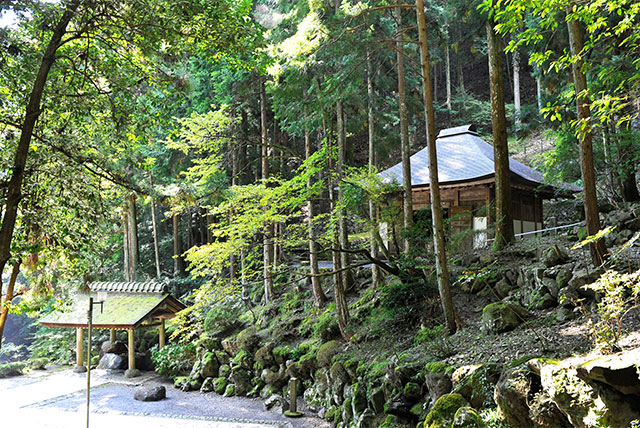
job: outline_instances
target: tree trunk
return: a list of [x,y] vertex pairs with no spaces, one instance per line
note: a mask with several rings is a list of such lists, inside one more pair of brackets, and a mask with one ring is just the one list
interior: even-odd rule
[[[238,182],[239,171],[238,167],[239,157],[238,149],[236,145],[232,143],[232,145],[228,148],[231,152],[232,173],[231,174],[231,185],[236,186]],[[237,276],[236,274],[237,270],[237,258],[235,253],[232,253],[229,257],[229,277],[231,281],[235,280]],[[234,212],[233,207],[229,214],[230,222],[233,222]]]
[[491,99],[492,119],[494,143],[495,187],[496,213],[496,228],[494,244],[494,249],[500,249],[514,240],[514,235],[512,211],[509,157],[507,141],[504,90],[502,75],[502,68],[501,51],[498,38],[493,29],[493,23],[490,18],[486,23],[486,29],[487,33]]
[[[155,202],[152,195],[151,198],[151,205],[152,223],[152,227],[154,246],[154,251],[156,270],[156,277],[159,279],[161,276],[161,270],[159,250],[159,243],[157,221],[156,215]],[[151,188],[153,188],[153,183],[151,171],[149,171],[149,180]]]
[[[322,289],[320,279],[318,276],[319,272],[318,257],[319,252],[314,229],[314,225],[315,209],[313,200],[310,195],[307,204],[307,220],[309,227],[308,231],[309,241],[309,250],[310,268],[312,289],[314,297],[315,306],[320,308],[324,306],[326,301],[326,297]],[[305,122],[304,138],[305,148],[305,159],[308,160],[311,156],[313,152],[308,124],[309,119],[306,106],[304,110]],[[306,183],[307,191],[311,190],[313,183],[310,177]]]
[[[576,105],[580,131],[579,133],[581,168],[585,215],[588,235],[592,236],[600,231],[600,224],[596,190],[592,140],[592,133],[590,119],[590,105],[586,77],[583,70],[584,62],[582,58],[583,50],[582,34],[578,20],[568,18],[567,22],[571,55],[577,59],[572,64],[572,68],[576,98]],[[596,242],[590,244],[590,249],[592,261],[595,266],[600,266],[608,255],[604,240],[600,239]],[[571,12],[570,6],[567,6],[567,17]]]
[[[263,266],[265,303],[271,302],[275,296],[272,274],[272,261],[273,245],[272,241],[273,231],[273,224],[270,223],[264,226],[263,239]],[[268,164],[268,139],[266,95],[264,79],[261,83],[260,92],[261,122],[261,148],[262,178],[266,187],[266,181],[269,177]]]
[[123,232],[123,258],[124,266],[123,275],[125,281],[131,281],[130,276],[130,266],[129,268],[130,260],[129,250],[130,248],[129,241],[128,220],[128,216],[126,210],[125,210],[122,216]]
[[127,200],[127,229],[128,235],[127,242],[129,247],[128,251],[129,259],[128,268],[129,266],[129,281],[136,281],[136,272],[139,261],[139,249],[138,236],[137,223],[136,200],[135,194],[130,194]]
[[446,324],[449,332],[454,333],[457,327],[456,322],[457,316],[454,304],[451,296],[444,236],[442,209],[439,185],[436,146],[435,123],[430,71],[430,63],[423,0],[416,0],[416,7],[421,57],[421,68],[422,76],[424,109],[429,157],[429,167],[432,220],[433,224],[434,248],[436,255],[436,268],[439,292]]
[[11,175],[8,183],[0,233],[0,273],[4,271],[5,266],[11,256],[11,245],[18,212],[18,206],[22,197],[22,184],[24,179],[26,162],[35,125],[42,111],[40,105],[49,72],[56,59],[56,52],[66,31],[68,24],[75,14],[81,2],[80,0],[72,0],[67,6],[59,22],[55,25],[51,38],[42,58],[30,95],[21,127],[21,133],[14,157]]
[[9,304],[15,296],[14,295],[14,290],[16,281],[20,270],[20,266],[21,262],[19,261],[13,264],[13,266],[8,284],[6,293],[0,309],[0,348],[1,348],[4,330],[9,311]]
[[[366,65],[367,69],[368,123],[368,169],[370,174],[374,173],[375,163],[375,131],[374,122],[375,124],[374,107],[375,97],[373,85],[373,68],[369,51],[367,51]],[[370,255],[376,259],[378,251],[375,237],[378,232],[378,227],[377,210],[372,200],[369,200],[369,216],[372,230],[370,238]],[[376,264],[372,264],[371,272],[372,276],[372,287],[377,288],[380,282],[380,269]]]
[[[342,264],[340,246],[341,248],[340,237],[340,227],[334,228],[333,235],[333,242],[334,248],[332,252],[334,293],[336,306],[336,315],[339,329],[343,338],[348,341],[350,338],[346,330],[349,319],[348,307],[346,303],[342,270]],[[335,213],[337,200],[335,192],[335,184],[330,173],[328,180],[329,198],[331,211]],[[333,163],[330,159],[330,165],[329,169],[333,170]]]
[[543,107],[542,97],[541,80],[541,76],[537,74],[536,79],[536,95],[538,110],[538,115],[542,114],[540,113]]
[[182,246],[182,240],[179,228],[179,214],[174,212],[173,217],[173,249],[174,271],[174,276],[182,276],[185,270],[184,261],[182,254],[183,251]]
[[[399,119],[402,161],[403,181],[403,227],[407,230],[412,227],[413,221],[412,190],[411,183],[410,146],[408,124],[408,113],[406,99],[406,84],[404,63],[403,42],[399,40],[396,44],[397,58],[398,88]],[[402,8],[396,8],[396,14],[397,30],[400,40],[404,39],[403,35],[402,20]],[[409,250],[410,243],[408,239],[403,240],[405,252]]]
[[[344,196],[343,191],[343,172],[345,160],[345,155],[346,135],[342,100],[336,103],[336,110],[337,122],[336,122],[338,158],[336,171],[338,183],[338,204],[339,208],[338,217],[339,242],[342,249],[349,249],[348,230],[345,210],[343,207]],[[353,282],[353,278],[350,269],[346,269],[350,264],[350,258],[347,252],[342,251],[340,254],[342,268],[346,268],[342,273],[344,287],[349,288]]]
[[515,117],[514,118],[515,129],[516,135],[518,135],[522,127],[521,95],[520,94],[520,55],[518,49],[514,49],[512,58],[513,66],[512,64],[513,72],[513,85]]
[[446,97],[447,119],[450,122],[451,117],[452,105],[451,75],[450,52],[448,41],[449,37],[448,32],[445,36],[447,40],[444,47],[445,49],[445,66],[446,68],[445,73]]

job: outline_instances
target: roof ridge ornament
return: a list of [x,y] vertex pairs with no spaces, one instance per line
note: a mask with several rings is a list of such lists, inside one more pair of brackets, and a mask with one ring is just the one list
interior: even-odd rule
[[449,128],[444,129],[440,131],[437,138],[441,138],[464,134],[468,134],[478,136],[476,125],[472,124],[465,125]]

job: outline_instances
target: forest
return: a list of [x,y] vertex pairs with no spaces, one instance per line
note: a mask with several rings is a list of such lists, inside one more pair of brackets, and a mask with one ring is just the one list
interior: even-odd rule
[[[187,307],[167,323],[168,344],[159,350],[157,330],[149,328],[135,337],[135,350],[149,355],[156,369],[183,390],[286,400],[289,380],[295,378],[307,409],[339,427],[623,427],[639,425],[637,362],[640,284],[640,1],[418,0],[414,3],[340,0],[183,0],[1,0],[0,43],[0,273],[0,375],[76,362],[76,332],[38,324],[45,315],[67,310],[76,295],[89,292],[89,283],[159,281]],[[441,148],[448,134],[464,128],[467,135],[487,143],[491,173],[468,179],[446,179],[448,161]],[[96,359],[109,331],[97,330],[93,352]],[[487,191],[462,203],[463,191]],[[482,159],[472,159],[462,170],[478,169]]]

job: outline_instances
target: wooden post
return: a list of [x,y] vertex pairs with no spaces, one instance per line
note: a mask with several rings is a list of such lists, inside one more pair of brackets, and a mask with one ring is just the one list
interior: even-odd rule
[[83,337],[83,329],[79,327],[79,328],[76,329],[76,365],[79,366],[83,366],[84,361],[84,357],[83,352],[84,354]]
[[134,329],[132,328],[128,330],[128,369],[130,370],[134,370],[135,368],[135,360],[134,337]]
[[112,342],[112,343],[116,341],[116,333],[115,329],[110,329],[110,342]]
[[165,330],[165,323],[164,318],[160,318],[159,333],[159,349],[162,349],[165,345],[166,341]]

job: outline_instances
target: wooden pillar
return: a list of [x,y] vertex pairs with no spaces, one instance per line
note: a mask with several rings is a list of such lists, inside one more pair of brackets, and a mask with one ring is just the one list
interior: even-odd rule
[[165,346],[166,342],[165,323],[164,318],[160,318],[159,333],[159,349],[161,349]]
[[110,329],[110,342],[115,342],[116,340],[116,330],[114,329]]
[[128,330],[128,369],[131,370],[135,369],[135,360],[134,337],[134,329],[132,328]]
[[84,356],[83,333],[83,329],[81,328],[77,328],[76,331],[76,365],[79,366],[83,366],[84,364]]

